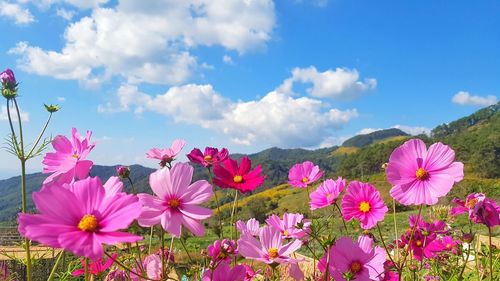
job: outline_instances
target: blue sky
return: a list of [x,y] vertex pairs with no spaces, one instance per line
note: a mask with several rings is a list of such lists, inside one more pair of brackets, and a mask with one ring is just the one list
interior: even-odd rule
[[[168,147],[175,138],[187,139],[186,154],[192,147],[225,146],[233,152],[253,153],[272,146],[314,148],[335,145],[358,133],[397,126],[411,133],[426,132],[439,124],[459,118],[498,100],[500,89],[500,16],[500,4],[496,1],[417,1],[289,0],[147,1],[120,0],[116,1],[98,0],[11,0],[0,2],[0,22],[4,30],[0,46],[0,68],[13,68],[21,84],[19,101],[26,116],[27,133],[33,137],[46,118],[42,103],[54,103],[62,106],[50,126],[49,135],[69,134],[72,127],[93,131],[97,145],[90,158],[97,164],[140,164],[154,166],[155,162],[145,158],[144,153],[151,147]],[[11,165],[11,156],[0,151],[0,178],[17,174],[17,167]],[[0,134],[6,136],[8,127],[2,107],[0,113]],[[40,158],[29,166],[29,171],[40,171]]]

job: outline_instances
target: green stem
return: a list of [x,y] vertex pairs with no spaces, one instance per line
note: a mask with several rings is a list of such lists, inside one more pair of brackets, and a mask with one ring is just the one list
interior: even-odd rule
[[238,190],[235,190],[235,196],[232,208],[231,215],[231,228],[230,237],[232,241],[233,239],[233,232],[234,216],[236,206],[238,198]]
[[491,281],[495,280],[494,279],[493,264],[493,258],[492,251],[493,253],[492,240],[492,233],[491,228],[492,227],[488,226],[489,240],[489,266],[491,277]]
[[[182,238],[178,239],[180,240],[182,246],[186,253],[191,264],[194,264],[194,261],[190,255],[188,250]],[[170,258],[170,254],[169,252],[169,256]]]
[[[399,239],[397,227],[396,212],[396,206],[394,198],[392,201],[393,203],[393,219],[394,223],[395,239],[397,241]],[[395,255],[394,259],[397,263],[399,260],[399,246],[397,242],[396,244],[395,251]],[[395,263],[394,263],[395,265],[397,264]]]
[[222,239],[223,235],[223,230],[221,218],[221,214],[219,201],[216,190],[214,185],[210,167],[207,167],[208,174],[210,183],[214,188],[214,193],[217,209],[217,214],[219,225],[220,232],[219,235],[219,239]]
[[343,223],[344,228],[346,232],[346,234],[348,233],[348,229],[344,219],[343,216],[342,212],[340,208],[336,202],[335,204],[334,204],[339,213],[341,219]]
[[18,118],[19,132],[20,142],[21,150],[20,148],[21,156],[24,160],[25,153],[24,155],[24,147],[23,132],[22,127],[21,116],[20,111],[16,100],[15,98],[13,99],[17,114]]
[[55,263],[53,267],[47,280],[47,281],[51,281],[54,277],[60,262],[62,259],[64,251],[62,249],[60,253],[59,253]]
[[152,225],[150,229],[150,234],[148,246],[148,255],[150,255],[151,254],[152,240],[154,227]]
[[26,157],[26,159],[29,159],[32,155],[32,154],[43,136],[50,122],[52,115],[52,113],[50,113],[48,118],[44,126],[36,140]]
[[85,281],[89,281],[90,280],[89,269],[89,262],[87,258],[85,258],[84,261],[84,279]]
[[390,254],[390,253],[387,247],[384,239],[382,233],[381,229],[378,223],[377,222],[377,227],[381,241],[388,257],[393,264],[398,270],[398,266],[397,265]]
[[9,99],[7,99],[7,113],[10,127],[12,136],[13,146],[16,151],[16,155],[19,157],[21,156],[20,151],[19,145],[18,145],[16,133],[15,133],[11,116],[10,111]]
[[[166,262],[165,268],[168,270],[168,268],[170,260],[170,256],[172,252],[173,245],[175,236],[173,236],[172,235],[170,244],[169,249],[169,257]],[[164,276],[168,279],[169,278],[168,275],[170,274],[166,273]],[[164,254],[163,252],[162,258],[164,259]]]
[[134,195],[136,193],[132,179],[128,176],[127,178],[131,186],[131,190]]
[[163,277],[165,272],[165,262],[164,258],[165,258],[164,252],[165,248],[164,235],[164,230],[163,230],[160,225],[160,232],[161,248],[161,252],[160,250],[161,256],[161,268],[162,272],[161,276]]
[[460,274],[458,278],[458,281],[464,280],[463,279],[463,277],[462,277],[466,267],[467,263],[468,262],[471,250],[471,245],[472,244],[468,243],[468,248],[466,258],[464,262],[464,264],[460,272]]
[[[22,206],[22,213],[26,213],[27,212],[26,191],[26,171],[25,160],[21,158],[21,184]],[[32,279],[32,265],[30,247],[31,241],[27,238],[25,236],[24,242],[25,240],[26,262],[26,269],[27,281],[31,281]]]

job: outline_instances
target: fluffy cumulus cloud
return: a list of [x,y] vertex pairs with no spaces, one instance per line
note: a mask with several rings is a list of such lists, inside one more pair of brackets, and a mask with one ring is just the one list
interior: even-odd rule
[[312,86],[306,90],[308,94],[314,97],[323,98],[352,99],[357,97],[367,92],[376,88],[377,80],[372,78],[365,78],[364,80],[360,80],[360,75],[356,69],[338,68],[334,70],[329,69],[323,72],[318,71],[313,65],[307,68],[296,68],[292,70],[292,76],[284,81],[277,90],[284,93],[289,93],[293,92],[293,85],[298,82],[301,83],[312,84]]
[[472,95],[468,92],[464,91],[460,91],[452,97],[452,102],[456,104],[463,105],[487,106],[497,103],[497,97],[492,95],[489,95],[485,97],[478,96],[476,95]]
[[[7,107],[4,105],[3,104],[0,108],[0,121],[7,121],[9,120],[8,117]],[[29,122],[29,113],[24,111],[20,110],[20,113],[22,122]],[[14,122],[17,122],[18,120],[17,113],[16,115],[15,110],[11,110],[11,117]]]
[[94,8],[98,7],[103,4],[105,4],[110,0],[18,0],[19,3],[27,4],[26,3],[30,2],[40,7],[45,9],[53,5],[58,4],[67,4],[76,7],[80,9],[87,9]]
[[[413,135],[417,135],[424,134],[430,136],[431,130],[431,129],[426,127],[420,126],[414,126],[400,125],[398,124],[393,126],[390,128],[395,128],[399,129],[408,134]],[[355,134],[358,135],[362,135],[371,133],[376,131],[383,130],[383,128],[364,128],[362,129]]]
[[336,109],[329,109],[322,101],[306,97],[295,98],[289,95],[274,91],[269,92],[260,99],[248,101],[233,101],[226,98],[215,91],[211,85],[203,85],[189,84],[177,87],[172,87],[165,93],[154,97],[140,91],[135,85],[123,85],[118,92],[119,105],[108,104],[99,106],[98,110],[101,112],[133,110],[138,113],[147,110],[170,116],[177,122],[195,124],[205,128],[217,131],[228,136],[234,143],[248,145],[259,143],[289,147],[313,147],[319,145],[336,130],[359,115],[355,109],[342,110]]
[[32,23],[35,19],[31,12],[26,8],[17,3],[13,3],[4,1],[0,1],[0,17],[4,17],[13,20],[16,24],[23,25],[27,24]]
[[94,87],[116,76],[120,77],[133,84],[146,83],[169,85],[184,83],[199,69],[203,69],[206,64],[198,60],[190,51],[197,46],[219,46],[242,53],[265,47],[275,24],[274,3],[270,0],[237,1],[231,0],[217,0],[155,1],[146,5],[142,1],[130,0],[121,0],[113,7],[102,7],[98,5],[108,1],[67,1],[44,0],[47,5],[57,2],[66,2],[81,8],[93,7],[90,15],[82,18],[67,27],[64,34],[65,44],[60,51],[45,50],[36,46],[32,46],[26,42],[19,42],[9,53],[19,55],[19,65],[23,70],[40,75],[50,76],[58,79],[77,80],[85,86]]

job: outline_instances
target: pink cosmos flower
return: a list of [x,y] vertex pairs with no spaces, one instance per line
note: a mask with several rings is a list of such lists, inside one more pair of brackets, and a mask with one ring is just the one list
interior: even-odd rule
[[331,179],[328,179],[321,184],[317,189],[310,194],[310,209],[314,210],[322,208],[327,207],[335,203],[339,195],[343,191],[346,181],[340,177],[335,181]]
[[288,177],[288,183],[293,186],[300,188],[304,188],[316,181],[324,174],[320,171],[319,166],[315,165],[310,161],[304,161],[306,162],[296,164],[290,169]]
[[[111,267],[118,255],[119,254],[113,253],[110,258],[108,258],[106,262],[103,263],[103,259],[101,258],[96,261],[91,262],[89,265],[89,272],[93,275],[99,275]],[[81,258],[80,262],[81,261],[82,268],[76,270],[72,272],[72,276],[80,276],[85,274],[85,260]]]
[[198,148],[194,148],[187,156],[187,157],[191,162],[199,164],[205,167],[210,167],[218,163],[222,162],[228,158],[228,151],[226,148],[222,148],[220,153],[217,148],[206,147],[203,154]]
[[352,181],[349,185],[341,203],[343,212],[343,216],[346,221],[348,221],[354,218],[360,221],[360,226],[364,229],[369,229],[374,227],[378,222],[383,220],[388,209],[385,205],[378,191],[373,185],[366,183],[356,181]]
[[260,269],[256,271],[254,271],[252,267],[246,264],[241,264],[245,267],[246,271],[246,275],[244,281],[252,281],[261,271]]
[[264,181],[264,176],[261,175],[262,169],[259,164],[255,169],[251,171],[251,162],[247,156],[241,158],[240,167],[235,160],[228,158],[223,162],[223,166],[219,165],[214,166],[214,175],[215,173],[214,184],[215,184],[222,188],[232,188],[238,190],[243,193],[249,192],[254,190],[261,185]]
[[283,238],[296,238],[300,239],[307,235],[310,228],[311,222],[308,220],[302,219],[305,217],[301,214],[297,214],[285,213],[283,215],[283,220],[281,220],[279,216],[273,214],[266,219],[266,223],[281,232]]
[[262,230],[259,236],[260,241],[249,235],[242,235],[238,241],[238,248],[239,254],[249,259],[253,259],[267,264],[278,263],[295,263],[298,261],[290,257],[290,255],[301,247],[302,243],[300,240],[295,239],[287,244],[283,245],[284,239],[282,233],[274,227],[266,226]]
[[169,165],[174,159],[177,154],[182,150],[186,143],[185,140],[179,139],[175,139],[177,140],[174,140],[170,148],[163,149],[155,148],[150,149],[146,154],[146,158],[156,159],[160,160],[160,164],[159,162],[160,167],[164,167],[168,164]]
[[245,266],[241,265],[237,265],[231,268],[228,262],[223,262],[213,270],[209,270],[205,271],[201,280],[204,281],[245,281],[246,275],[246,270]]
[[214,241],[214,243],[213,244],[208,246],[207,249],[208,256],[211,257],[212,263],[216,263],[222,260],[228,261],[229,260],[230,261],[232,257],[238,253],[237,248],[236,242],[228,239],[223,239],[222,241],[218,240]]
[[438,203],[438,198],[446,195],[451,189],[455,183],[463,180],[463,163],[459,162],[454,162],[455,154],[453,150],[448,146],[441,143],[434,143],[427,149],[425,144],[422,140],[416,139],[412,139],[407,141],[392,152],[386,171],[388,180],[393,186],[390,192],[391,196],[403,205],[418,205],[423,204],[432,205]]
[[457,247],[460,243],[460,241],[458,240],[454,240],[452,236],[447,235],[439,239],[432,241],[429,246],[430,250],[434,252],[450,252],[456,255],[458,251]]
[[96,143],[90,143],[90,139],[93,132],[87,131],[85,138],[82,140],[76,128],[72,128],[72,141],[68,140],[65,136],[59,135],[54,138],[52,142],[52,145],[56,152],[46,154],[42,162],[44,165],[43,173],[53,173],[45,179],[43,183],[46,184],[55,181],[62,183],[69,183],[75,179],[82,179],[86,178],[94,162],[85,159],[89,153],[94,147]]
[[240,220],[236,222],[236,226],[238,230],[242,235],[244,234],[248,234],[252,236],[259,236],[261,229],[259,222],[254,218],[250,218],[245,224],[245,222]]
[[453,215],[458,215],[467,212],[469,213],[469,219],[474,222],[484,224],[490,227],[495,226],[500,224],[500,205],[499,207],[493,199],[487,198],[484,194],[480,193],[473,193],[468,195],[465,201],[463,201],[457,198],[453,199],[453,202],[459,206],[452,208],[450,213]]
[[118,243],[139,241],[142,237],[119,231],[118,230],[127,228],[140,214],[141,205],[136,196],[120,193],[112,194],[106,192],[99,178],[88,178],[63,186],[56,184],[46,185],[41,191],[33,193],[33,201],[40,214],[19,214],[19,232],[24,236],[45,245],[56,248],[62,248],[73,253],[78,256],[86,257],[96,261],[103,256],[103,244],[114,245]]
[[[154,280],[161,280],[163,276],[162,271],[162,263],[161,258],[160,256],[156,254],[151,254],[153,255],[146,256],[144,259],[143,264],[147,274],[147,277]],[[138,280],[142,280],[143,279],[138,276],[136,276]],[[136,272],[140,274],[140,271]]]
[[330,256],[331,254],[330,262],[331,264],[330,271],[335,280],[340,281],[346,281],[345,275],[351,276],[351,280],[383,280],[384,274],[384,263],[386,260],[386,254],[384,249],[380,247],[373,247],[373,240],[366,236],[361,236],[355,244],[350,237],[342,237],[336,241],[335,245],[331,247]]
[[203,180],[197,181],[191,184],[194,169],[189,164],[183,163],[178,163],[171,169],[161,169],[151,174],[149,180],[151,188],[156,196],[143,193],[138,195],[140,200],[143,205],[142,212],[138,220],[140,225],[149,227],[160,223],[164,229],[173,235],[179,237],[181,234],[181,226],[183,225],[189,229],[192,233],[198,236],[204,236],[204,228],[200,221],[208,218],[212,215],[212,210],[197,205],[208,201],[213,194],[212,187],[207,181]]
[[[109,272],[104,280],[107,281],[129,281],[127,275],[127,274],[124,270],[116,269],[117,270],[112,270]],[[130,279],[134,280],[133,278]]]

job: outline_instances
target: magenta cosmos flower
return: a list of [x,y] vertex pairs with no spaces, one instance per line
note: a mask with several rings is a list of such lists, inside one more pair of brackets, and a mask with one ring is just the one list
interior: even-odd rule
[[321,184],[317,189],[310,194],[310,209],[314,210],[330,206],[336,202],[336,200],[345,187],[346,181],[340,177],[335,181],[331,179],[328,179]]
[[264,182],[264,176],[261,175],[262,169],[259,164],[254,170],[251,170],[251,162],[249,158],[245,156],[246,157],[242,157],[239,167],[235,159],[228,158],[223,162],[223,166],[217,164],[214,168],[214,175],[215,173],[214,184],[215,184],[222,188],[232,188],[238,190],[243,193],[249,192],[254,190]]
[[360,226],[364,229],[369,229],[374,227],[378,222],[383,220],[388,209],[385,205],[378,191],[373,185],[366,183],[356,181],[352,181],[349,185],[341,203],[344,220],[348,221],[354,218],[360,221]]
[[438,203],[438,198],[446,195],[451,189],[455,183],[463,180],[463,163],[459,162],[454,162],[455,154],[453,150],[448,146],[441,143],[434,143],[427,149],[425,144],[422,140],[416,139],[412,139],[407,141],[402,145],[394,150],[391,154],[386,172],[388,181],[393,185],[390,193],[393,198],[404,205],[418,205],[423,204],[432,205]]
[[234,240],[224,239],[222,241],[218,240],[214,241],[214,243],[213,244],[208,246],[207,249],[207,253],[208,255],[211,259],[211,264],[216,264],[222,260],[226,261],[230,261],[234,255],[238,254],[236,242]]
[[310,227],[311,223],[309,220],[305,220],[303,214],[299,214],[284,213],[282,221],[279,216],[273,214],[266,219],[266,223],[272,227],[280,231],[284,238],[302,238],[308,234]]
[[263,262],[267,264],[278,263],[295,263],[298,261],[289,256],[302,246],[302,241],[296,239],[284,245],[283,246],[284,238],[281,232],[277,229],[270,226],[265,226],[259,235],[260,241],[249,235],[241,235],[238,241],[238,253],[248,259],[252,259]]
[[56,248],[63,248],[77,255],[97,260],[103,256],[103,244],[113,245],[126,242],[134,242],[143,238],[118,230],[127,228],[141,213],[141,204],[135,196],[121,193],[106,192],[99,178],[90,178],[63,185],[55,184],[47,185],[39,192],[33,192],[33,201],[40,214],[19,214],[19,232],[24,236],[45,245]]
[[13,90],[17,87],[17,82],[14,73],[11,69],[7,68],[2,72],[0,74],[0,81],[2,85],[2,87],[6,89]]
[[147,158],[156,159],[160,160],[160,164],[159,162],[160,167],[164,167],[168,164],[169,165],[174,159],[177,154],[182,150],[186,143],[185,140],[179,139],[175,139],[177,140],[174,140],[170,148],[161,149],[159,148],[153,148],[149,150],[146,154]]
[[[336,281],[355,280],[383,280],[384,274],[384,263],[386,260],[386,254],[384,249],[380,247],[373,247],[373,240],[367,236],[360,236],[357,243],[353,242],[350,237],[342,237],[336,241],[335,245],[331,247],[330,254],[330,271]],[[346,279],[345,276],[350,276],[352,279]]]
[[495,226],[500,224],[500,206],[497,205],[495,201],[491,199],[486,197],[483,193],[473,193],[468,195],[465,201],[463,201],[457,198],[453,199],[453,202],[459,206],[452,208],[450,213],[453,215],[457,215],[468,212],[470,220],[476,223],[480,223],[490,227]]
[[53,173],[47,177],[43,183],[46,184],[55,181],[61,183],[69,183],[75,179],[82,179],[86,178],[94,162],[85,159],[90,152],[94,147],[96,143],[90,143],[90,139],[93,132],[87,131],[85,138],[82,140],[76,128],[72,128],[72,141],[61,135],[56,136],[52,142],[52,145],[56,152],[46,154],[42,162],[44,165],[43,173]]
[[220,152],[217,148],[206,147],[203,154],[199,148],[194,148],[188,155],[187,153],[187,158],[192,162],[200,165],[204,167],[210,167],[227,159],[228,155],[228,151],[226,148],[222,148]]
[[288,183],[293,186],[300,188],[304,188],[316,181],[324,174],[320,171],[319,166],[315,165],[310,161],[304,161],[306,162],[296,164],[290,169],[288,177]]
[[212,215],[212,210],[197,205],[208,201],[213,194],[211,185],[207,181],[203,180],[197,181],[191,184],[194,169],[189,164],[183,163],[178,163],[171,169],[161,169],[151,174],[149,180],[151,188],[156,196],[143,193],[138,195],[143,205],[142,212],[138,220],[141,226],[152,226],[160,223],[164,229],[173,235],[179,237],[181,234],[181,226],[183,225],[189,229],[195,235],[200,236],[204,236],[204,228],[200,221],[208,218]]
[[223,262],[213,270],[207,270],[205,271],[201,280],[204,281],[244,281],[246,277],[246,270],[245,266],[241,265],[237,265],[231,268],[228,262]]
[[[118,255],[115,253],[113,253],[110,258],[107,259],[104,263],[102,258],[101,258],[96,261],[91,262],[89,265],[89,273],[93,275],[99,275],[101,274],[109,268],[110,268],[116,259]],[[82,268],[76,270],[72,272],[72,276],[80,276],[85,274],[85,261],[86,260],[82,259],[80,260]]]

